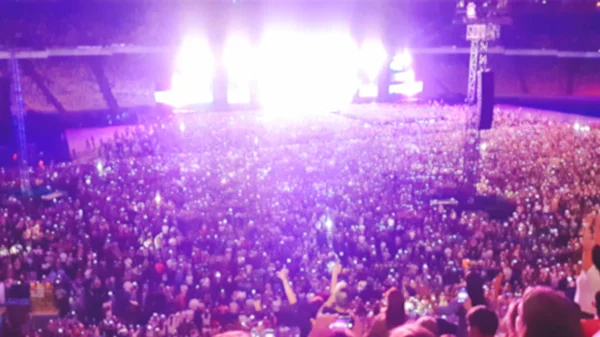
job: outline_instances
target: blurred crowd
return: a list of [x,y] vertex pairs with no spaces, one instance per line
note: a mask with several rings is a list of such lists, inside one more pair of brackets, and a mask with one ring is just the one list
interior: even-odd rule
[[[491,217],[485,212],[467,209],[456,200],[464,181],[465,117],[474,111],[468,107],[433,104],[359,105],[337,114],[270,115],[265,112],[251,112],[174,115],[163,121],[116,132],[111,142],[90,139],[88,144],[101,158],[90,163],[68,163],[30,168],[32,187],[64,192],[51,198],[25,198],[4,193],[0,200],[0,275],[4,289],[36,281],[51,284],[59,318],[40,330],[24,325],[27,336],[205,336],[231,330],[249,331],[259,336],[318,334],[323,326],[361,327],[353,334],[385,335],[392,327],[424,317],[438,317],[437,326],[446,333],[464,337],[469,309],[485,304],[495,316],[504,316],[513,302],[523,296],[529,286],[546,286],[538,292],[557,301],[576,299],[584,314],[595,315],[593,294],[577,295],[580,276],[591,270],[589,236],[580,241],[583,219],[600,210],[598,164],[600,137],[597,121],[502,105],[496,109],[493,130],[482,132],[479,148],[481,163],[476,188],[481,195],[500,195],[515,204],[516,210],[504,218]],[[5,191],[19,187],[17,172],[1,170],[0,188]],[[378,326],[387,309],[404,313],[395,325]],[[16,329],[7,315],[2,322],[2,329]]]

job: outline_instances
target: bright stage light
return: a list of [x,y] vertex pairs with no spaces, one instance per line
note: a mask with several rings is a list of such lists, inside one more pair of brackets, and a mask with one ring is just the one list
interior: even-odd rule
[[[258,57],[259,61],[258,88],[259,101],[263,107],[274,112],[279,109],[293,106],[297,107],[296,102],[302,94],[302,88],[306,80],[305,66],[307,53],[307,42],[304,36],[298,32],[286,30],[271,30],[266,32],[261,44]],[[284,111],[278,111],[277,113],[282,114],[287,113]]]
[[361,74],[361,82],[358,91],[358,96],[361,98],[375,98],[379,95],[378,82],[379,76],[386,63],[388,57],[387,52],[383,44],[380,40],[370,39],[363,42],[359,51],[359,70]]
[[351,103],[358,86],[358,47],[350,35],[343,32],[331,32],[333,33],[314,34],[306,47],[308,51],[302,72],[305,76],[303,85],[304,99],[310,104],[309,108],[316,113],[325,111],[329,112],[341,109]]
[[[285,102],[288,97],[284,97],[289,88],[289,83],[285,81],[284,71],[286,70],[282,58],[292,56],[284,54],[288,46],[286,44],[287,38],[280,35],[284,32],[270,31],[266,33],[261,42],[258,58],[259,62],[258,68],[259,72],[257,81],[258,83],[258,99],[261,105],[265,106],[275,104],[279,105],[279,99]],[[283,80],[282,84],[277,86],[277,82]],[[279,49],[277,46],[281,44]]]
[[325,55],[329,55],[329,59],[325,57],[325,65],[326,69],[322,72],[328,77],[329,81],[322,81],[324,87],[320,88],[322,92],[329,92],[327,100],[329,105],[327,108],[333,110],[342,108],[350,104],[359,85],[358,77],[359,63],[358,46],[350,34],[340,33],[333,33],[324,41],[325,45]]
[[423,91],[423,81],[416,81],[416,76],[412,66],[412,57],[408,51],[404,50],[394,56],[390,65],[391,76],[390,79],[390,84],[388,88],[388,93],[394,95],[403,95],[409,97],[411,97]]
[[410,69],[405,71],[399,72],[392,74],[392,78],[391,78],[393,83],[400,82],[414,82],[416,77],[413,69]]
[[358,96],[361,98],[377,98],[379,90],[378,89],[378,85],[376,84],[365,84],[360,87],[358,92]]
[[213,102],[213,83],[215,68],[215,62],[212,52],[208,43],[205,39],[197,38],[188,38],[184,42],[177,56],[174,73],[172,77],[171,89],[168,93],[163,94],[160,100],[175,107],[180,107],[197,104],[205,104]]
[[381,71],[386,61],[387,57],[387,52],[382,42],[378,40],[367,40],[362,44],[360,51],[360,63],[361,69],[365,74],[370,82],[376,82]]
[[409,97],[415,96],[423,91],[423,81],[412,81],[408,82],[395,84],[390,85],[389,90],[389,94],[400,94]]
[[250,103],[251,97],[250,88],[252,76],[252,70],[255,64],[255,60],[253,51],[250,40],[246,37],[241,35],[233,35],[226,41],[223,57],[223,62],[227,73],[228,83],[227,101],[231,104],[246,104]]
[[404,51],[395,55],[390,64],[390,69],[394,71],[403,71],[412,66],[412,57],[410,53],[408,51],[404,50]]
[[223,56],[224,58],[224,64],[228,73],[237,73],[247,75],[251,72],[248,66],[252,58],[252,48],[250,40],[246,37],[241,35],[234,35],[229,37],[225,45]]
[[338,32],[321,34],[317,33],[304,33],[286,30],[274,30],[266,33],[261,44],[259,56],[259,102],[268,110],[283,114],[300,113],[304,114],[335,110],[350,102],[357,88],[358,49],[349,34]]
[[475,3],[471,2],[467,4],[466,15],[468,19],[476,19],[477,17],[477,8],[476,10],[477,5]]
[[202,38],[195,37],[191,37],[186,39],[182,45],[177,57],[176,70],[184,70],[200,76],[212,76],[214,71],[214,58],[207,40]]

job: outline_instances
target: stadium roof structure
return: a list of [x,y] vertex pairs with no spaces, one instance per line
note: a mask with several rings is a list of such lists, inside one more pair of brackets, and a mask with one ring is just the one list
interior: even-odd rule
[[175,47],[155,47],[128,45],[111,45],[109,46],[80,46],[72,48],[60,48],[38,49],[23,49],[1,50],[0,53],[0,59],[10,59],[13,53],[17,59],[40,59],[52,57],[88,56],[108,56],[116,54],[138,54],[161,53],[165,53],[177,48]]
[[[83,46],[72,48],[55,48],[40,50],[29,50],[25,49],[7,50],[0,51],[0,59],[10,59],[13,52],[17,59],[41,59],[53,57],[102,56],[107,56],[123,54],[154,54],[169,53],[178,48],[174,46],[153,47],[130,45],[114,45],[110,46]],[[596,51],[573,51],[553,49],[512,49],[497,46],[489,48],[488,53],[493,54],[515,56],[543,56],[565,58],[600,58],[600,50]],[[419,54],[468,54],[470,49],[465,47],[446,46],[442,47],[420,48],[412,48],[411,52]]]

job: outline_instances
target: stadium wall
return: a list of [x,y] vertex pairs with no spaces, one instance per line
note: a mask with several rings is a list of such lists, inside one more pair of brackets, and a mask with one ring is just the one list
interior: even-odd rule
[[[489,58],[489,64],[496,75],[496,97],[543,97],[600,98],[600,58],[573,58],[550,56],[517,56],[498,54],[491,54]],[[94,77],[85,56],[66,56],[31,60],[32,68],[39,74],[40,80],[34,81],[30,75],[24,73],[23,80],[24,99],[29,111],[41,113],[57,113],[56,108],[47,100],[48,93],[52,94],[64,108],[70,126],[83,125],[90,127],[89,122],[96,119],[90,117],[116,112],[110,110],[103,97],[99,85]],[[104,69],[109,86],[119,106],[118,114],[126,111],[137,114],[153,108],[155,103],[152,95],[166,74],[162,69],[169,63],[170,57],[145,54],[105,56]],[[452,54],[446,53],[425,53],[415,52],[414,67],[418,80],[424,81],[423,99],[466,96],[469,61],[467,53]],[[76,118],[85,114],[89,117],[79,123]],[[40,84],[46,86],[45,91],[40,88]]]
[[[487,60],[490,67],[495,73],[496,81],[496,97],[515,97],[526,96],[548,98],[546,97],[600,98],[600,58],[566,58],[547,56],[524,56],[490,55]],[[424,91],[421,95],[426,98],[433,98],[459,96],[466,95],[469,66],[469,54],[419,54],[415,59],[414,67],[418,78],[424,81]]]

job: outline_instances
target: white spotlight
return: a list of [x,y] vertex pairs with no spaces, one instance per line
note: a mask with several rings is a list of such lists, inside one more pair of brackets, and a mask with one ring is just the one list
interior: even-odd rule
[[467,18],[472,20],[477,18],[476,7],[477,7],[475,3],[471,2],[467,4],[466,14]]
[[250,102],[250,84],[252,76],[252,71],[254,64],[254,56],[250,40],[246,37],[241,35],[234,35],[229,37],[225,45],[223,58],[223,62],[227,72],[228,84],[227,101],[231,104],[246,104]]
[[213,55],[208,42],[206,39],[191,37],[185,40],[176,59],[175,70],[172,79],[172,86],[169,98],[174,106],[181,107],[187,105],[213,103],[213,83],[215,68],[215,63]]
[[390,69],[394,71],[404,71],[411,67],[412,63],[412,57],[410,53],[406,50],[402,51],[404,52],[400,52],[395,55],[390,65]]
[[300,93],[306,76],[305,67],[308,50],[305,37],[298,32],[284,29],[274,29],[266,31],[261,42],[258,59],[259,61],[258,87],[259,101],[266,110],[274,112],[283,108],[288,108],[293,101],[295,106],[302,94]]
[[376,82],[379,75],[384,65],[387,58],[387,52],[383,44],[380,40],[367,40],[362,44],[360,51],[360,65],[362,70],[365,74],[370,82]]
[[315,68],[319,70],[315,77],[316,83],[311,85],[321,93],[320,107],[329,111],[338,110],[350,104],[359,86],[358,76],[359,64],[358,46],[350,34],[343,32],[336,32],[336,33],[324,35],[321,41],[322,47],[317,46],[318,50],[322,51],[317,64]]
[[[357,77],[358,67],[358,48],[350,35],[342,31],[328,32],[303,32],[291,30],[279,29],[266,32],[260,47],[260,62],[258,78],[260,103],[269,111],[285,111],[289,114],[285,118],[293,117],[298,114],[304,115],[314,113],[337,110],[350,103],[358,85]],[[290,102],[294,102],[293,106],[294,112],[290,112]]]
[[224,63],[228,73],[234,72],[238,73],[240,72],[249,73],[250,70],[247,66],[252,57],[252,49],[250,40],[246,36],[240,35],[231,35],[226,42],[224,52]]

